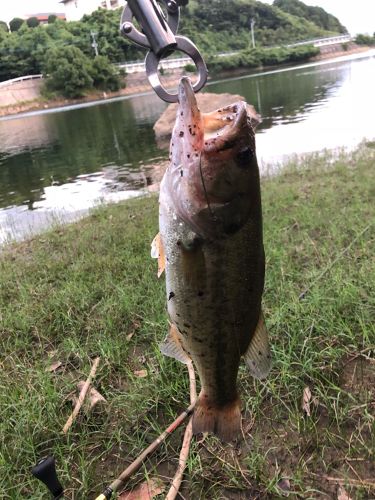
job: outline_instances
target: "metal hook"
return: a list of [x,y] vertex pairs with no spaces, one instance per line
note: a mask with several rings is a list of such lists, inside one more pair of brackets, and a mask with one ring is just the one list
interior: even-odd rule
[[[188,38],[181,36],[175,36],[177,44],[176,49],[190,56],[198,70],[198,80],[193,87],[194,92],[196,93],[203,88],[207,81],[208,71],[205,63],[198,49]],[[169,93],[161,84],[158,72],[158,67],[162,57],[156,55],[151,51],[149,51],[146,57],[145,63],[146,67],[146,72],[150,83],[158,96],[165,101],[172,103],[178,102],[178,94]]]
[[[171,54],[174,50],[178,50],[191,57],[197,68],[199,76],[197,83],[192,87],[196,93],[206,84],[208,73],[206,65],[198,49],[188,38],[181,36],[175,36],[177,32],[179,23],[179,6],[188,4],[188,0],[158,0],[165,4],[167,11],[167,19],[156,0],[128,0],[122,15],[120,27],[121,33],[135,43],[149,50],[145,60],[146,72],[151,85],[159,97],[167,102],[178,102],[178,95],[170,93],[162,86],[158,73],[158,67],[162,58]],[[136,18],[142,29],[143,34],[134,26],[132,17]]]

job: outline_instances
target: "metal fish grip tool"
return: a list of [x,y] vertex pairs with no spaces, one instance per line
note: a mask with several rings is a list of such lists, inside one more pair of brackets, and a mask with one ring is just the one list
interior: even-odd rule
[[[137,0],[128,0],[122,14],[120,28],[122,35],[141,47],[149,49],[145,61],[146,72],[150,83],[158,96],[166,102],[178,102],[178,93],[170,93],[162,85],[158,72],[158,68],[160,61],[177,50],[189,56],[193,61],[198,71],[198,79],[193,87],[195,92],[201,91],[207,80],[207,68],[202,56],[192,41],[185,37],[177,35],[181,6],[187,5],[188,0]],[[137,29],[133,22],[135,17],[142,31]],[[164,4],[165,14],[160,4]]]

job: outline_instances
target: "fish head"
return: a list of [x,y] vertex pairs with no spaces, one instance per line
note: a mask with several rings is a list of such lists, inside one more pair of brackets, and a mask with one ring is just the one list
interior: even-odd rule
[[179,106],[171,143],[171,164],[166,174],[166,180],[161,189],[168,189],[178,215],[201,236],[215,238],[231,234],[243,226],[247,219],[254,199],[253,195],[254,185],[259,184],[259,174],[255,151],[255,136],[248,110],[247,104],[241,101],[219,110],[206,114],[200,112],[190,80],[185,77],[181,79],[179,90]]

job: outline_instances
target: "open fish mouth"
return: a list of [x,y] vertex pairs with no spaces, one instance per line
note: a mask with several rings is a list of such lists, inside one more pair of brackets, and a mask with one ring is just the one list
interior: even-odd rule
[[201,113],[190,79],[183,77],[179,86],[179,106],[171,143],[171,164],[162,187],[164,192],[168,193],[172,200],[177,214],[201,237],[217,238],[231,234],[240,228],[247,220],[251,204],[252,185],[257,182],[258,172],[255,153],[255,135],[248,113],[247,103],[241,101],[209,113]]
[[246,130],[248,123],[248,112],[246,103],[241,101],[226,107],[207,114],[202,114],[198,106],[197,99],[190,80],[188,77],[183,77],[180,82],[178,96],[179,94],[179,119],[185,125],[183,133],[179,137],[186,142],[190,143],[192,151],[196,152],[197,150],[209,152],[219,151],[223,152],[230,149],[238,143],[238,137],[243,129],[246,134]]

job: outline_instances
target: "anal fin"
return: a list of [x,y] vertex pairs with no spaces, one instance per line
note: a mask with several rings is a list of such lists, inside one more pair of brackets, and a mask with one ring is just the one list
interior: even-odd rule
[[261,311],[258,323],[248,349],[244,355],[244,359],[251,373],[255,378],[260,379],[266,378],[271,368],[271,358],[269,341],[267,328],[266,327],[262,311]]
[[178,337],[178,332],[177,327],[173,324],[171,324],[169,332],[167,336],[160,346],[160,352],[166,356],[171,357],[185,364],[189,363],[190,359],[186,352],[184,350]]
[[157,275],[159,279],[165,269],[165,254],[163,245],[160,233],[158,233],[155,237],[151,245],[151,257],[157,259],[158,259],[158,273]]

